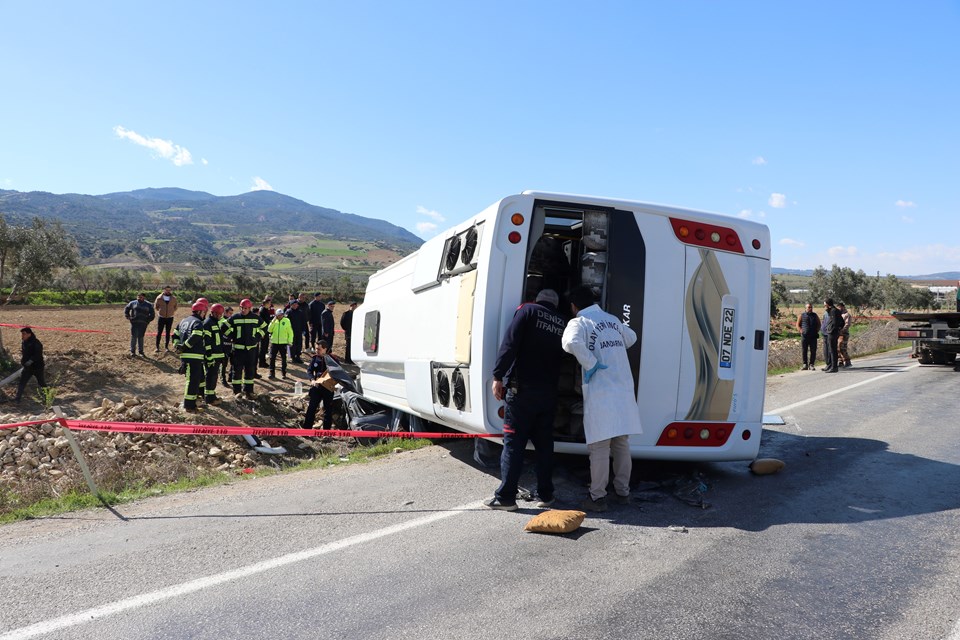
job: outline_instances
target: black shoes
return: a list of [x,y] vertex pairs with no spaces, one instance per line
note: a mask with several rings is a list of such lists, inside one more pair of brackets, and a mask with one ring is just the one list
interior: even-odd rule
[[484,505],[488,508],[496,510],[510,511],[514,511],[518,509],[517,503],[507,503],[501,502],[498,498],[494,497],[484,502]]

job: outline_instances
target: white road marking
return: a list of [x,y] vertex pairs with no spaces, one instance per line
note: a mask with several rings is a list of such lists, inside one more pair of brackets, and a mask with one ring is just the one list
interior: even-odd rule
[[897,375],[919,366],[919,363],[914,363],[903,368],[855,383],[817,396],[775,409],[766,411],[763,413],[772,414],[780,414],[794,409],[850,390],[858,387],[878,381],[890,376]]
[[306,550],[263,561],[244,567],[143,594],[72,614],[67,615],[6,632],[0,635],[0,640],[23,640],[86,623],[113,615],[251,576],[274,569],[293,564],[442,520],[482,507],[482,502],[478,501],[381,529],[357,535]]

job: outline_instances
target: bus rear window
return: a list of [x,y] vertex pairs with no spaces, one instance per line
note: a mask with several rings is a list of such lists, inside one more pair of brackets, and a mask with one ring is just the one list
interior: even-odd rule
[[380,315],[380,311],[372,311],[365,314],[363,336],[363,350],[368,354],[376,354],[379,346],[379,337]]

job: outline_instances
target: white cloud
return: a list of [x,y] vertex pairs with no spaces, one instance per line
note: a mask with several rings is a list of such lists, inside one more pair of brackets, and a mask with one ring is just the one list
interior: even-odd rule
[[767,162],[764,157],[760,156],[758,156],[752,160],[752,164],[761,166],[767,164]]
[[421,235],[433,235],[437,232],[438,226],[437,224],[430,222],[418,222],[416,225],[417,232]]
[[912,201],[898,200],[895,202],[895,206],[903,208],[914,208],[918,206]]
[[779,245],[782,245],[800,248],[805,247],[805,243],[789,238],[784,238],[779,241]]
[[786,208],[786,195],[779,193],[772,193],[769,198],[768,203],[771,207],[776,208]]
[[766,215],[764,211],[759,211],[755,212],[750,209],[742,209],[738,214],[738,218],[749,219],[763,219]]
[[437,211],[426,209],[428,208],[418,205],[416,209],[417,213],[428,217],[438,222],[445,222],[445,217]]
[[116,126],[113,130],[118,137],[129,140],[135,144],[145,147],[151,150],[160,157],[169,160],[176,166],[180,166],[193,164],[192,156],[189,150],[176,144],[171,141],[158,138],[148,138],[121,126]]
[[909,224],[913,224],[916,220],[912,217],[904,215],[905,216],[901,216],[901,220],[905,223]]
[[258,176],[253,178],[253,184],[251,187],[251,191],[257,191],[261,190],[274,191],[274,188],[262,178]]
[[201,160],[202,164],[206,166],[207,165],[209,164],[207,159],[206,158],[202,158]]
[[845,247],[841,246],[836,246],[828,249],[828,255],[832,258],[854,257],[858,255],[858,249],[854,246]]

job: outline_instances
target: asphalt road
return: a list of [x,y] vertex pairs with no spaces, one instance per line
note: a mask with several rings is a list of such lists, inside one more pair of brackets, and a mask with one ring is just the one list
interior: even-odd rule
[[[259,479],[117,507],[0,527],[0,638],[245,638],[627,638],[702,639],[779,638],[960,639],[960,449],[954,408],[960,376],[949,367],[918,367],[901,351],[860,361],[842,373],[798,372],[769,380],[766,408],[783,416],[786,425],[765,429],[761,456],[784,459],[788,466],[776,476],[752,477],[744,463],[690,464],[635,462],[635,503],[586,520],[579,532],[566,536],[527,534],[521,528],[536,509],[495,513],[479,506],[497,484],[496,473],[473,464],[470,444],[461,442],[401,454],[373,463]],[[585,460],[565,457],[557,474],[559,507],[574,507],[585,493]]]

